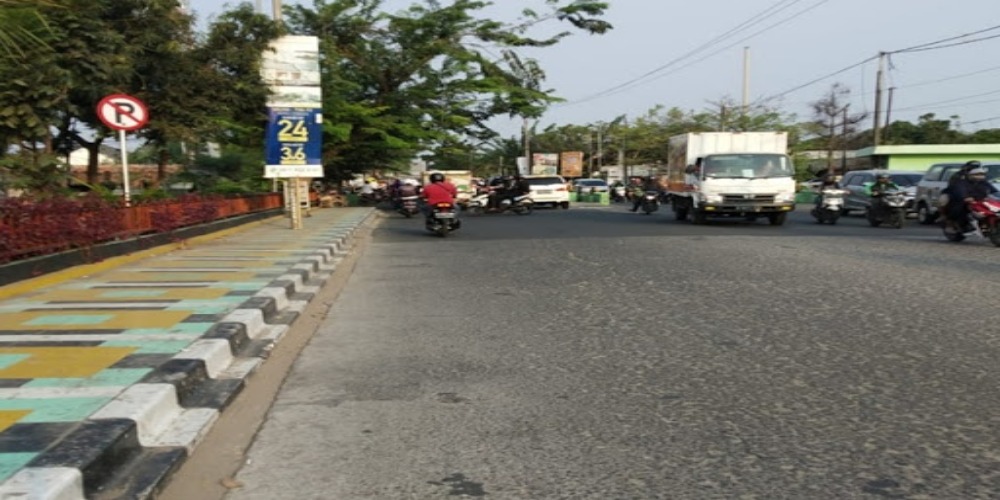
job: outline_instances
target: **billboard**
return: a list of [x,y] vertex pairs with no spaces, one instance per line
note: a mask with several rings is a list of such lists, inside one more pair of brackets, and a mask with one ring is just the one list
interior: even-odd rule
[[533,153],[532,157],[531,174],[536,175],[557,175],[558,169],[559,155],[555,153]]
[[565,152],[561,153],[560,166],[560,172],[563,177],[583,177],[583,152],[577,152]]
[[266,131],[265,163],[265,178],[323,177],[322,158],[322,117],[321,80],[319,61],[319,42],[316,36],[284,36],[272,42],[262,56],[261,77],[271,92],[267,102],[269,120]]
[[322,114],[320,109],[292,108],[272,108],[268,109],[269,119],[267,129],[265,177],[323,177],[321,152],[322,124]]
[[272,93],[267,102],[268,107],[296,107],[317,108],[321,107],[320,91],[321,77],[319,63],[319,42],[316,36],[284,36],[272,42],[263,55],[261,65],[261,74],[263,82],[268,85]]

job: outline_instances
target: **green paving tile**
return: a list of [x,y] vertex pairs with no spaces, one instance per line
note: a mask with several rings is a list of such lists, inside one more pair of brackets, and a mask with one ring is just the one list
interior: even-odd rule
[[192,343],[194,339],[190,340],[172,341],[144,341],[114,340],[101,343],[101,347],[139,347],[133,354],[159,354],[166,353],[171,354],[179,352]]
[[108,368],[88,378],[36,378],[21,386],[27,388],[50,387],[65,387],[69,388],[76,387],[113,386],[127,386],[139,382],[144,376],[153,371],[153,368]]
[[18,453],[0,453],[0,481],[5,481],[16,472],[23,467],[38,455],[38,453],[32,452],[20,452]]
[[200,304],[190,301],[186,301],[181,303],[171,305],[165,308],[165,310],[178,311],[191,311],[198,314],[214,314],[223,312],[227,312],[232,309],[232,304],[227,304],[205,303]]
[[85,324],[89,325],[100,324],[108,321],[114,318],[114,315],[70,315],[49,314],[36,318],[25,323],[30,326],[47,326],[70,325],[81,325]]
[[21,419],[18,423],[71,422],[83,420],[100,408],[111,401],[112,397],[86,398],[68,398],[30,399],[0,399],[0,410],[33,410],[30,414]]
[[32,356],[29,354],[0,354],[0,369],[5,369],[27,358]]
[[159,297],[165,294],[166,290],[115,290],[113,291],[107,291],[99,294],[99,297],[106,298],[150,298]]

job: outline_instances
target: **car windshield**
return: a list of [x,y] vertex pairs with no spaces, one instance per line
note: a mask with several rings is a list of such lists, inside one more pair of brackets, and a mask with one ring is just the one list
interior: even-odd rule
[[703,163],[704,178],[759,178],[788,177],[793,175],[793,169],[790,161],[787,156],[779,154],[770,154],[759,153],[755,154],[734,154],[712,155],[706,157]]
[[907,187],[916,186],[924,176],[922,174],[891,174],[890,178],[892,182],[901,187]]
[[527,178],[529,185],[534,186],[542,186],[558,184],[565,184],[564,180],[558,177],[541,177],[537,178]]
[[606,183],[604,181],[595,179],[584,179],[582,180],[577,180],[576,183],[577,185],[588,186],[606,186]]

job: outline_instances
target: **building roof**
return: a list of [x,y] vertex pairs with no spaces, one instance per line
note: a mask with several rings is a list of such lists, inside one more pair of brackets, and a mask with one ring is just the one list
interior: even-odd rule
[[856,152],[857,157],[901,155],[955,155],[1000,154],[1000,144],[930,144],[928,145],[885,145],[861,149]]

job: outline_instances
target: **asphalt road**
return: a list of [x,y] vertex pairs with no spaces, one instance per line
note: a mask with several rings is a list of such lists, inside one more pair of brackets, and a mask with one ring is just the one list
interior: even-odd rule
[[459,496],[510,499],[910,498],[961,499],[1000,498],[1000,327],[996,320],[1000,250],[986,242],[946,243],[935,228],[910,223],[905,229],[871,228],[859,217],[848,217],[836,226],[819,226],[801,211],[784,228],[738,221],[697,226],[673,221],[668,212],[645,216],[613,208],[538,211],[526,217],[511,215],[470,218],[453,238],[439,239],[423,231],[420,221],[389,216],[376,231],[350,282],[292,372],[237,479],[244,485],[228,498],[429,499]]

